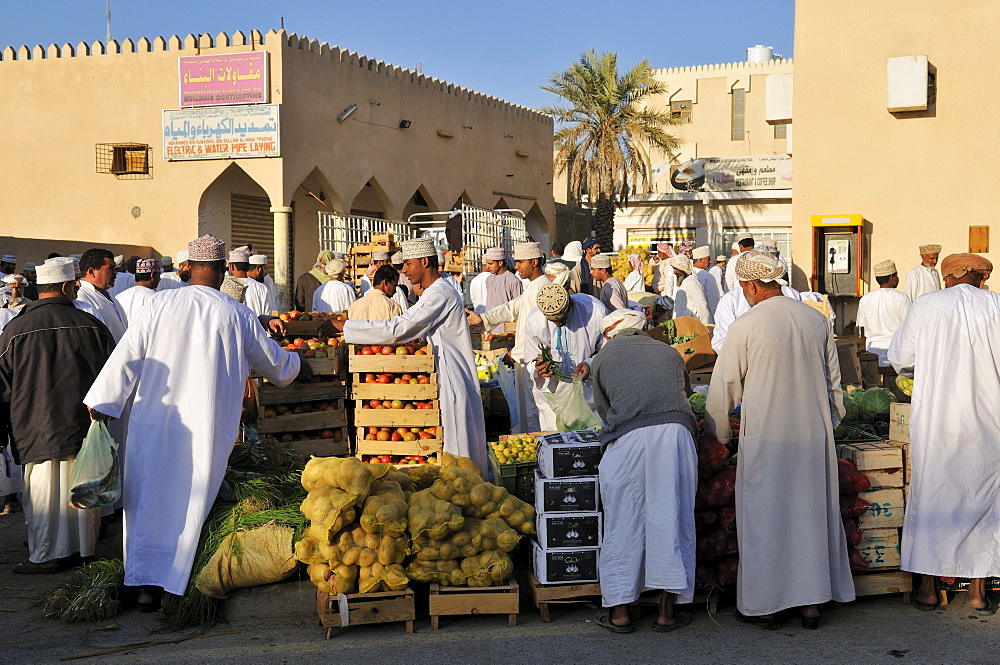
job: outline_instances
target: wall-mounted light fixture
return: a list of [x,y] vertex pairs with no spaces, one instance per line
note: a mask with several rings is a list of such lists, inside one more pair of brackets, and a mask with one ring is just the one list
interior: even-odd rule
[[357,110],[357,104],[353,104],[343,110],[337,117],[337,122],[343,122],[352,114]]
[[437,135],[444,138],[452,138],[456,135],[454,133],[446,130],[442,130],[440,129],[438,130],[437,131]]
[[473,126],[471,125],[463,125],[464,130],[465,129],[469,129],[469,130],[473,129]]
[[530,154],[528,152],[521,150],[515,150],[515,155],[522,158],[529,158]]
[[505,138],[513,139],[514,137],[512,134],[506,133],[504,135]]
[[412,123],[408,120],[404,119],[399,122],[398,128],[402,129],[406,129],[410,127]]
[[375,99],[369,99],[370,104],[377,106],[380,106],[380,101],[379,101]]

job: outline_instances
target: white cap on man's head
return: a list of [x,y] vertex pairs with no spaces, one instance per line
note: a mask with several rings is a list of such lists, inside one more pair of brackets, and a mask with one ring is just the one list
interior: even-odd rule
[[266,255],[260,254],[256,254],[254,255],[250,255],[248,261],[250,265],[267,265],[268,263]]
[[59,284],[75,280],[74,264],[71,258],[70,260],[57,262],[53,260],[49,260],[45,264],[36,267],[37,284],[41,285],[52,284]]
[[710,255],[710,251],[707,245],[695,248],[692,252],[692,260],[699,260],[703,258],[708,258]]

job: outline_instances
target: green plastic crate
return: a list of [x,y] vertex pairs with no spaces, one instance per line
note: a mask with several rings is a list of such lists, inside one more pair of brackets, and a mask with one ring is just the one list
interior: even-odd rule
[[500,465],[491,446],[488,451],[493,476],[493,483],[506,489],[509,493],[530,504],[534,504],[534,472],[537,467],[537,462],[525,462]]

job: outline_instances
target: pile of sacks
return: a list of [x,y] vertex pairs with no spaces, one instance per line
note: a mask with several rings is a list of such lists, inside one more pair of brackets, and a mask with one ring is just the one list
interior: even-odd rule
[[516,547],[522,535],[535,533],[535,508],[509,494],[505,489],[486,482],[469,458],[441,454],[441,466],[423,465],[399,468],[386,464],[366,464],[355,458],[312,458],[303,471],[302,483],[308,494],[300,509],[310,522],[303,538],[295,546],[296,557],[307,565],[309,577],[320,590],[332,594],[402,590],[410,581],[437,582],[443,585],[485,587],[503,584],[513,573],[513,565],[508,553]]

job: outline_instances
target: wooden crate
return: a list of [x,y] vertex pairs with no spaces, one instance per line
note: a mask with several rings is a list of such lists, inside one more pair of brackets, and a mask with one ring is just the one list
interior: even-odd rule
[[313,430],[332,429],[348,426],[347,415],[343,400],[337,400],[341,405],[335,410],[298,414],[290,414],[258,419],[258,431],[262,434],[286,433]]
[[424,401],[437,399],[439,389],[436,373],[430,373],[430,384],[395,384],[363,383],[363,375],[355,375],[352,392],[354,400],[392,400],[397,399],[415,401]]
[[848,444],[842,444],[836,447],[838,456],[852,461],[860,472],[866,473],[871,470],[899,469],[903,467],[902,453],[899,448],[885,441],[863,442]]
[[532,572],[529,577],[529,591],[534,605],[539,611],[543,622],[548,624],[551,620],[549,604],[563,604],[584,602],[591,598],[601,596],[601,589],[599,583],[561,585],[542,585]]
[[343,352],[335,352],[334,357],[320,358],[303,358],[308,365],[312,368],[313,374],[324,375],[342,375],[346,369],[345,356]]
[[905,442],[889,441],[889,443],[897,447],[902,451],[904,464],[903,469],[904,487],[908,487],[911,481],[912,470],[911,469],[911,457],[909,451],[909,443]]
[[398,427],[424,427],[440,425],[440,407],[438,400],[432,400],[435,408],[429,409],[377,409],[363,408],[363,402],[359,400],[355,403],[354,424],[358,426]]
[[[296,319],[284,322],[286,330],[286,334],[282,337],[313,337],[318,336],[318,329],[322,321],[312,319],[304,321]],[[328,339],[326,336],[324,340]]]
[[886,528],[882,529],[864,529],[862,539],[857,548],[868,563],[870,570],[885,569],[898,569],[900,564],[900,552],[899,529],[893,528]]
[[871,489],[903,488],[905,485],[905,477],[903,467],[896,469],[892,469],[870,470],[862,472],[869,480],[871,484]]
[[263,384],[258,389],[258,395],[259,403],[263,405],[273,405],[325,400],[342,399],[347,398],[347,386],[346,382],[339,380],[316,383],[302,383],[296,382],[283,388],[270,384]]
[[319,457],[346,456],[351,455],[351,448],[348,428],[343,427],[340,441],[329,439],[313,439],[283,443],[282,445],[292,451],[295,456],[302,459],[307,459],[312,456]]
[[890,419],[889,423],[890,427],[889,436],[890,440],[902,443],[910,443],[909,427],[911,404],[893,403],[890,406]]
[[348,356],[348,370],[353,373],[430,373],[435,371],[433,353],[422,355],[360,355],[357,351],[365,345],[349,345]]
[[519,609],[519,587],[516,580],[511,579],[509,585],[494,587],[444,587],[437,583],[430,584],[429,611],[431,619],[431,628],[435,630],[439,629],[439,617],[444,616],[460,616],[482,614],[507,614],[509,626],[516,626]]
[[419,439],[415,441],[373,441],[365,439],[363,430],[359,428],[356,443],[356,452],[358,457],[364,456],[385,454],[402,456],[413,455],[425,456],[437,453],[443,450],[443,439],[439,437],[434,439]]
[[363,255],[371,253],[371,246],[367,244],[360,244],[352,247],[349,252],[350,255]]
[[897,570],[893,571],[884,571],[853,576],[856,597],[902,593],[904,604],[908,604],[913,587],[912,573]]
[[352,625],[365,625],[387,623],[405,622],[406,632],[414,633],[415,607],[413,591],[408,587],[400,591],[359,594],[350,594],[346,596],[348,609],[346,618],[342,615],[338,596],[333,595],[317,590],[317,612],[322,626],[326,629],[324,638],[329,639],[335,628],[345,628]]
[[903,526],[904,510],[904,495],[901,489],[893,488],[864,491],[858,493],[859,497],[871,503],[871,508],[859,518],[859,525],[861,529],[899,528]]

